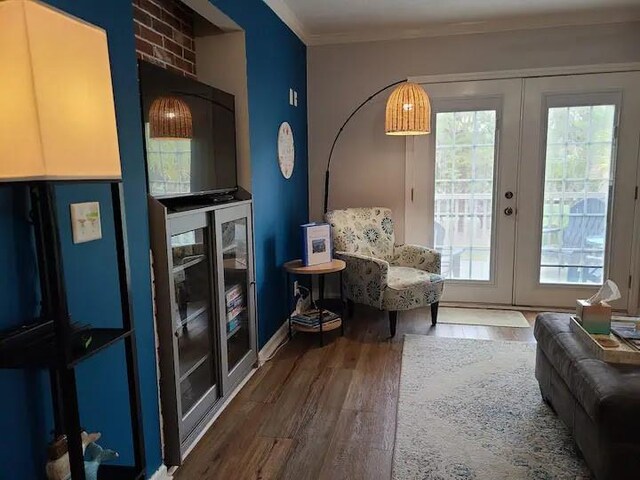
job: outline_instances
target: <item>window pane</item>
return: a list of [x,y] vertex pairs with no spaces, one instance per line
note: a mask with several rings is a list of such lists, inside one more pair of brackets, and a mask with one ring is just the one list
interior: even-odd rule
[[540,283],[599,284],[603,282],[609,199],[609,187],[612,177],[612,165],[615,105],[598,105],[594,106],[564,107],[550,108],[548,114],[543,216],[541,239]]
[[442,273],[446,278],[465,280],[489,280],[491,275],[492,226],[495,152],[496,110],[483,111],[443,112],[436,114],[436,157],[435,180],[434,233],[435,246],[442,256]]

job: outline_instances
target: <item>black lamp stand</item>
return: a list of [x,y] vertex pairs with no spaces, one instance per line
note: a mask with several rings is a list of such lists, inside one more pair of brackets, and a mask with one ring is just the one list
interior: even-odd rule
[[381,93],[389,88],[406,82],[406,80],[399,80],[383,87],[374,93],[361,103],[359,105],[347,118],[338,131],[331,146],[325,173],[324,206],[323,212],[326,213],[328,210],[328,202],[330,182],[330,168],[332,156],[337,142],[341,134],[345,127],[358,111],[371,100]]

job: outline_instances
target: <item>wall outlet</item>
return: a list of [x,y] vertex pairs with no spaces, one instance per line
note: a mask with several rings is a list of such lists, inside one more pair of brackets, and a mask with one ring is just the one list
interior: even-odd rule
[[297,91],[294,91],[293,102],[293,104],[296,108],[298,105],[298,96]]
[[297,280],[295,280],[293,286],[293,296],[295,297],[299,292],[299,285]]
[[290,105],[294,105],[294,91],[291,87],[289,90],[289,103]]

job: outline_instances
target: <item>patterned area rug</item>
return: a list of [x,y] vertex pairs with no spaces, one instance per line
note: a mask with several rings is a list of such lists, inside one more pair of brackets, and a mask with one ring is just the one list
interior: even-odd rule
[[579,457],[569,432],[561,421],[542,400],[534,374],[535,345],[523,343],[441,338],[406,334],[404,343],[393,470],[393,480],[516,480],[521,479],[544,480],[585,480],[591,478],[587,468]]
[[506,310],[467,308],[446,307],[439,307],[438,323],[490,326],[505,327],[530,328],[530,324],[521,312],[512,310]]

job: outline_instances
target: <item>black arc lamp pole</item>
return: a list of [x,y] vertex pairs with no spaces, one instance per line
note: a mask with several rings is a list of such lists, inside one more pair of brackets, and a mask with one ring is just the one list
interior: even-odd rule
[[325,174],[324,195],[324,208],[323,212],[326,213],[328,209],[328,203],[330,180],[330,168],[332,156],[336,145],[339,138],[344,129],[349,122],[361,108],[365,106],[368,102],[386,90],[392,87],[406,82],[406,80],[398,80],[383,87],[368,97],[368,98],[358,105],[347,118],[338,131],[333,141],[329,155]]

